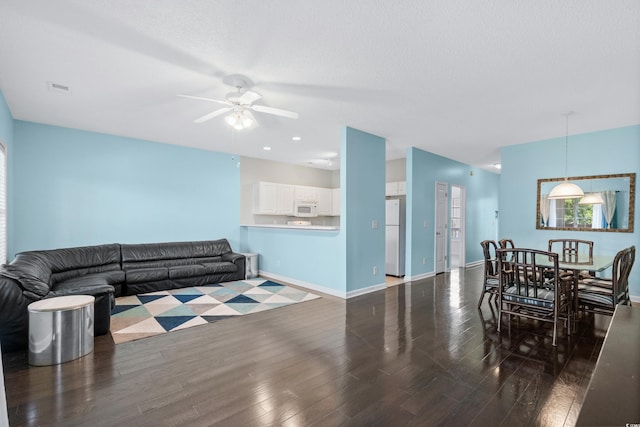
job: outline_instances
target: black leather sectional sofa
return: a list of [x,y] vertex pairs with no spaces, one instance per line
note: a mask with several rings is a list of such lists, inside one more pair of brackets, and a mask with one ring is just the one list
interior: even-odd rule
[[114,297],[192,286],[245,279],[245,256],[234,252],[226,239],[207,241],[140,244],[115,244],[24,252],[17,254],[14,260],[0,270],[0,341],[3,351],[10,351],[26,347],[28,340],[28,314],[27,307],[31,302],[45,298],[69,295],[93,295],[96,299],[94,310],[94,334],[99,335],[108,333],[110,325],[110,314],[114,304]]

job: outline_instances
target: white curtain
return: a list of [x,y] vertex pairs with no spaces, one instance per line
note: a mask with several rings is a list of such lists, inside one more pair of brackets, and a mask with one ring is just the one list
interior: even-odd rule
[[540,204],[540,213],[542,218],[543,224],[544,227],[548,226],[548,222],[550,210],[550,200],[548,199],[548,195],[541,195]]
[[605,217],[607,224],[607,228],[611,228],[611,223],[615,212],[616,206],[616,191],[603,191],[601,194],[604,202],[602,206],[603,213]]
[[[592,228],[596,229],[600,229],[603,228],[603,212],[602,205],[600,204],[594,204],[592,210]],[[602,197],[602,194],[599,195]]]

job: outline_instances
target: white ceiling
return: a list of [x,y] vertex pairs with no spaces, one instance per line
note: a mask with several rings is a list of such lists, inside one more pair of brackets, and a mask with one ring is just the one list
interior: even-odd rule
[[[339,154],[342,127],[349,126],[387,138],[387,159],[406,157],[406,148],[412,146],[482,168],[499,161],[499,147],[565,135],[565,114],[573,109],[569,124],[570,134],[640,124],[640,1],[634,0],[437,0],[218,0],[1,0],[0,5],[0,87],[15,119],[31,121],[299,164]],[[296,111],[301,117],[296,120],[256,113],[260,127],[234,133],[221,116],[197,125],[192,120],[220,107],[216,104],[176,97],[180,94],[222,98],[233,89],[222,82],[230,74],[244,74],[255,84],[251,89],[264,96],[259,104]],[[70,87],[70,95],[48,91],[47,81]],[[293,136],[302,136],[301,142],[291,141]]]

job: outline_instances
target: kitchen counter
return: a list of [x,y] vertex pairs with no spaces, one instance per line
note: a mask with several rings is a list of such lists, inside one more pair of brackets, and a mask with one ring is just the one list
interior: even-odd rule
[[341,227],[337,226],[311,225],[299,225],[277,224],[241,224],[242,227],[268,228],[288,229],[297,230],[306,230],[329,231],[339,231]]

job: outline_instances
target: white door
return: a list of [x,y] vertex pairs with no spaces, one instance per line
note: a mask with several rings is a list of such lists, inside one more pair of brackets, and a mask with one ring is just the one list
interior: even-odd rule
[[446,271],[447,233],[447,216],[448,206],[447,183],[436,182],[436,198],[435,202],[436,206],[435,219],[435,275]]
[[465,257],[465,188],[461,186],[452,185],[450,195],[450,213],[449,236],[449,268],[463,268],[466,262]]

